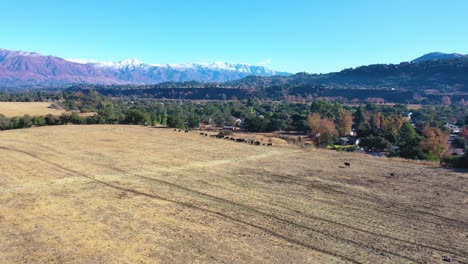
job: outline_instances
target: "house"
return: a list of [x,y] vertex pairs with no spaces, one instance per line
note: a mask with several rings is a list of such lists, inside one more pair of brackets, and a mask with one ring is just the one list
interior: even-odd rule
[[234,131],[238,130],[238,128],[234,126],[225,126],[224,125],[223,130],[227,130]]
[[339,141],[340,145],[359,145],[360,139],[359,139],[355,137],[343,137],[339,138]]
[[464,153],[464,149],[460,148],[452,148],[454,149],[450,149],[449,152],[451,155],[456,156],[462,156],[466,153]]
[[403,114],[407,117],[410,122],[411,122],[412,117],[413,113],[411,112],[404,112]]
[[453,124],[447,123],[444,126],[450,129],[452,133],[457,134],[461,133],[460,132],[460,128],[457,126]]
[[349,138],[345,137],[341,137],[340,139],[339,137],[339,141],[340,145],[349,145]]

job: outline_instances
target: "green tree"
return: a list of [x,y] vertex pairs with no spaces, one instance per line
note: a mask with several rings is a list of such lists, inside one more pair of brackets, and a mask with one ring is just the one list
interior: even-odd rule
[[409,122],[405,122],[401,127],[399,136],[398,145],[400,149],[400,155],[401,157],[414,159],[419,157],[422,155],[421,154],[418,147],[422,139],[422,137],[417,134],[415,130]]
[[386,140],[386,139],[379,136],[369,135],[369,136],[362,138],[359,144],[362,147],[370,149],[373,151],[381,151],[387,149],[389,149],[391,146],[390,142]]
[[365,110],[363,106],[359,106],[354,115],[354,120],[355,126],[356,128],[361,129],[365,127],[365,124],[366,114]]

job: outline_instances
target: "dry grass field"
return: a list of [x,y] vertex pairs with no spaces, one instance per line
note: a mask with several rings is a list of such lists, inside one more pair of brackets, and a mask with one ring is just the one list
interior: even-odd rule
[[0,114],[1,114],[7,117],[22,116],[26,115],[35,116],[45,116],[49,114],[56,115],[60,115],[66,111],[62,110],[58,110],[50,107],[52,103],[44,102],[0,102]]
[[[441,263],[443,256],[451,257],[453,263],[468,263],[468,174],[437,168],[351,154],[283,146],[255,146],[202,136],[197,133],[182,133],[171,130],[132,126],[55,126],[0,132],[0,263]],[[351,162],[351,168],[343,168],[343,162]]]

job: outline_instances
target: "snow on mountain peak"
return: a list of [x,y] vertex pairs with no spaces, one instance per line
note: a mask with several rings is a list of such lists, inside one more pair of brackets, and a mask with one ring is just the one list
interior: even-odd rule
[[30,52],[19,50],[21,51],[15,51],[4,49],[0,49],[0,52],[10,54],[16,56],[20,56],[27,57],[25,56],[32,57],[38,57],[43,56],[42,54],[35,52]]
[[222,61],[215,62],[193,63],[164,64],[147,64],[137,59],[128,59],[116,62],[100,61],[93,60],[73,59],[68,59],[68,61],[83,64],[91,64],[98,67],[102,68],[125,69],[130,69],[134,70],[140,68],[144,69],[148,69],[152,67],[159,68],[170,68],[182,71],[189,70],[198,69],[202,69],[217,70],[235,72],[257,74],[262,74],[266,73],[271,74],[275,74],[275,71],[269,70],[262,66],[255,66],[245,63],[238,63],[220,62]]

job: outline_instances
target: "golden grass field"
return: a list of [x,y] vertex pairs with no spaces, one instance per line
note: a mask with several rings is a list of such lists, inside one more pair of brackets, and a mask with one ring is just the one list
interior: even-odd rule
[[51,108],[50,109],[51,103],[45,102],[0,102],[0,114],[1,114],[7,117],[11,117],[28,115],[33,116],[45,116],[49,114],[56,115],[60,115],[66,111],[62,110]]
[[[4,131],[0,134],[0,263],[441,263],[443,255],[452,258],[452,263],[468,263],[468,174],[444,169],[352,154],[307,148],[303,149],[285,146],[255,146],[202,136],[195,132],[185,133],[167,129],[131,126],[75,126],[71,125]],[[343,162],[351,162],[351,168],[343,168]]]

